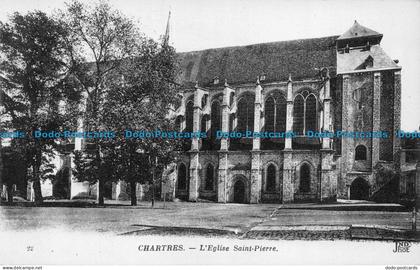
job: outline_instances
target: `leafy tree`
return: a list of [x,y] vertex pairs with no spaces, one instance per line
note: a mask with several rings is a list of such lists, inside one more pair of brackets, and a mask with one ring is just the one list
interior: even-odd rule
[[108,128],[121,131],[117,139],[111,142],[117,145],[109,148],[117,152],[119,173],[120,178],[130,184],[131,194],[131,204],[135,205],[137,200],[135,191],[136,183],[152,182],[152,172],[156,176],[161,175],[164,166],[171,162],[174,157],[173,151],[179,147],[179,141],[169,138],[159,137],[155,138],[133,139],[124,138],[123,130],[168,131],[174,131],[174,121],[169,117],[171,110],[179,101],[177,97],[177,88],[175,83],[176,69],[176,55],[174,49],[165,43],[161,45],[151,40],[145,40],[139,49],[139,54],[134,58],[124,62],[124,66],[121,70],[123,80],[113,80],[112,90],[107,97],[106,106],[111,109],[104,113],[104,122]]
[[171,162],[174,157],[173,151],[179,147],[179,141],[169,138],[156,138],[134,139],[125,138],[124,130],[169,131],[174,131],[173,120],[169,117],[171,110],[178,103],[176,83],[174,83],[175,76],[176,55],[174,49],[165,44],[159,45],[156,41],[143,39],[138,45],[137,55],[130,59],[124,59],[118,73],[112,73],[108,86],[113,90],[107,92],[100,120],[105,129],[117,131],[116,139],[109,140],[99,140],[103,155],[101,168],[97,168],[92,154],[87,153],[82,157],[79,153],[75,163],[80,172],[84,172],[81,178],[89,181],[96,172],[105,181],[124,181],[130,184],[131,205],[136,205],[137,201],[136,192],[136,183],[152,183],[152,172],[157,176],[161,175],[164,166]]
[[[99,1],[91,6],[78,1],[73,1],[68,4],[66,9],[61,16],[63,19],[62,23],[66,25],[72,35],[70,39],[75,46],[76,50],[71,54],[77,63],[75,70],[74,77],[77,81],[77,87],[85,93],[86,101],[86,108],[84,120],[84,129],[87,131],[97,131],[104,130],[105,127],[101,121],[102,115],[108,108],[104,107],[105,98],[111,89],[108,85],[111,77],[118,73],[122,63],[122,60],[131,58],[137,54],[138,45],[141,41],[141,36],[137,28],[132,21],[118,11],[114,9],[105,1]],[[104,200],[104,195],[103,190],[106,179],[102,174],[106,165],[103,160],[103,154],[101,148],[102,141],[95,139],[94,144],[95,149],[93,153],[89,153],[87,157],[92,164],[88,166],[89,170],[89,175],[86,179],[92,183],[98,183],[98,204],[103,206]],[[80,179],[84,178],[79,173]]]
[[33,183],[36,203],[43,203],[40,182],[43,177],[47,177],[52,172],[49,166],[48,155],[52,154],[56,144],[55,140],[47,139],[35,139],[32,132],[39,130],[61,130],[73,124],[75,110],[73,106],[77,103],[80,96],[70,85],[71,81],[68,76],[72,71],[71,45],[67,29],[55,19],[40,11],[23,14],[16,13],[12,15],[9,22],[0,24],[0,49],[2,53],[0,60],[0,87],[2,88],[3,104],[6,113],[2,117],[1,128],[8,130],[20,130],[28,133],[25,138],[16,140],[16,147],[20,148],[31,171],[30,179]]

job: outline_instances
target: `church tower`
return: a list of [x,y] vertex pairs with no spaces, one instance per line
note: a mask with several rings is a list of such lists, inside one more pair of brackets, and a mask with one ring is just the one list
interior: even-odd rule
[[361,25],[356,20],[352,27],[343,34],[337,38],[337,61],[338,93],[341,89],[342,112],[341,121],[336,130],[364,132],[386,132],[387,137],[379,138],[341,138],[341,178],[339,186],[339,197],[344,197],[350,199],[370,199],[383,188],[386,183],[379,183],[375,174],[375,168],[379,165],[383,165],[398,168],[400,141],[393,135],[400,127],[401,67],[397,65],[398,61],[390,58],[379,45],[384,35]]

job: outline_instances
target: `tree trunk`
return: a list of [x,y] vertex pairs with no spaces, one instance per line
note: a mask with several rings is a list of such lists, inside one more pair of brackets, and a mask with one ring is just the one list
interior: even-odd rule
[[98,205],[103,206],[104,206],[104,179],[100,178],[99,180],[98,178],[98,186],[97,184],[98,192],[97,201]]
[[130,191],[131,202],[131,206],[136,206],[137,204],[136,186],[136,181],[135,183],[134,179],[130,179],[130,189],[131,193]]
[[43,198],[41,188],[40,180],[38,179],[33,181],[34,196],[35,204],[38,205],[39,205],[43,203]]
[[7,199],[8,203],[13,203],[13,184],[8,184],[6,190],[7,188]]
[[137,206],[136,182],[133,171],[134,171],[133,163],[135,150],[135,146],[133,144],[129,144],[128,148],[129,154],[128,167],[129,165],[128,172],[128,179],[130,183],[130,190],[131,206]]
[[97,193],[97,202],[99,206],[104,206],[104,186],[106,179],[104,179],[104,176],[102,172],[102,167],[101,150],[99,144],[97,144],[96,151],[96,161],[98,165],[97,168],[98,168],[98,172],[97,174],[98,178]]
[[37,152],[35,156],[35,163],[33,166],[33,186],[35,198],[35,204],[38,205],[42,204],[43,202],[43,198],[41,189],[40,176],[40,170],[42,154],[40,150],[38,149],[36,149]]

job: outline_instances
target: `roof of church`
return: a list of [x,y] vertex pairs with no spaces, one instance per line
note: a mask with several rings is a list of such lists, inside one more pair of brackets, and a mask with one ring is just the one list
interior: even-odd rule
[[361,25],[356,21],[355,21],[352,27],[344,33],[339,37],[336,39],[339,40],[355,38],[367,37],[372,36],[381,36],[383,35],[373,30]]
[[[379,45],[373,45],[369,50],[363,49],[352,49],[347,53],[341,52],[337,54],[337,74],[360,70],[368,69],[399,68],[399,67],[384,51]],[[369,57],[372,59],[372,67],[366,67],[365,63]]]
[[330,74],[334,75],[336,67],[336,50],[335,43],[338,36],[331,36],[319,38],[294,40],[257,44],[245,46],[230,47],[211,49],[200,51],[186,52],[178,54],[180,68],[178,80],[185,85],[190,85],[198,80],[199,86],[206,86],[213,85],[214,78],[218,77],[221,84],[226,80],[230,85],[237,84],[255,82],[258,76],[265,74],[266,78],[265,82],[276,81],[287,81],[290,73],[293,80],[306,79],[318,77],[320,67],[329,67]]

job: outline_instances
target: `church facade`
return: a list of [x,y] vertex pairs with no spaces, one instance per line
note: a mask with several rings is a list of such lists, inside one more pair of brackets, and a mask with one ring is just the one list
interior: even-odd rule
[[[160,191],[162,198],[167,200],[210,201],[222,203],[266,203],[327,202],[339,199],[370,200],[385,202],[397,202],[408,185],[397,177],[386,175],[384,171],[392,171],[394,176],[405,175],[404,150],[401,155],[400,139],[394,135],[400,128],[401,86],[401,67],[382,50],[381,45],[383,35],[355,22],[351,28],[340,36],[335,36],[212,49],[191,52],[179,53],[179,82],[182,86],[182,101],[174,116],[178,131],[206,133],[205,138],[186,139],[178,159],[163,173]],[[65,189],[65,198],[94,198],[97,194],[96,185],[78,181],[72,173],[72,156],[64,155],[55,157],[54,163],[68,183]],[[125,182],[106,184],[105,198],[121,200],[128,199],[131,191]],[[341,132],[357,132],[365,134],[383,132],[388,134],[386,138],[324,136]],[[229,136],[219,137],[220,133],[233,135],[247,132],[266,134],[284,134],[275,138],[257,136],[241,137]],[[149,199],[150,185],[137,185],[136,191],[138,199]],[[50,181],[42,184],[43,196],[55,196],[54,187]],[[83,149],[83,142],[76,138],[74,146],[77,151]],[[29,183],[27,194],[28,199],[33,200],[33,189]],[[309,136],[312,132],[323,133],[321,137]]]
[[[394,134],[400,127],[401,67],[382,50],[381,43],[383,35],[355,22],[351,28],[340,36],[277,42],[237,47],[230,47],[183,53],[178,53],[181,65],[179,78],[183,86],[181,106],[176,111],[177,130],[189,132],[204,132],[207,136],[186,141],[182,152],[172,172],[162,186],[162,195],[169,199],[177,198],[190,201],[206,200],[223,203],[287,203],[303,201],[323,202],[344,199],[373,200],[381,194],[398,193],[398,188],[389,181],[380,177],[378,166],[388,167],[398,172],[400,167],[399,161],[400,141]],[[347,137],[309,136],[310,132],[336,133],[340,131],[355,132],[366,134],[384,131],[389,135],[379,139],[368,136]],[[285,134],[277,138],[253,136],[243,138],[221,137],[216,133],[248,132]]]

